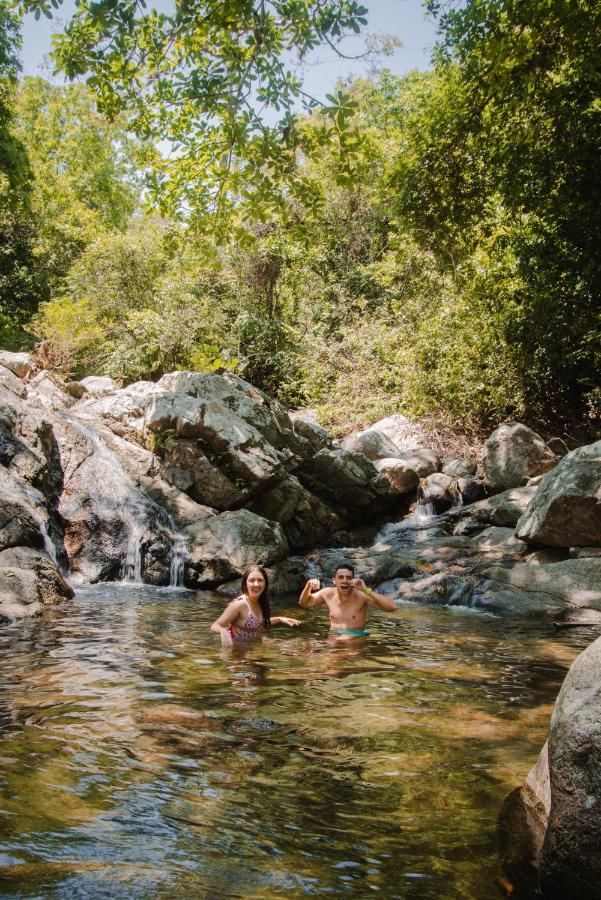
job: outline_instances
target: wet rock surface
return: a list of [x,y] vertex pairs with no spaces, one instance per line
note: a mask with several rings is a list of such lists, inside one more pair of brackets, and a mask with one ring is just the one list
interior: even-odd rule
[[9,368],[0,369],[0,475],[4,488],[0,511],[0,549],[26,545],[51,554],[51,564],[67,565],[73,579],[86,582],[121,579],[159,584],[172,584],[176,568],[189,586],[214,586],[240,572],[250,562],[277,563],[293,549],[304,549],[354,525],[364,525],[381,514],[403,506],[397,492],[363,455],[334,448],[328,435],[315,423],[293,420],[279,404],[234,375],[175,372],[155,383],[141,382],[118,390],[110,379],[89,378],[67,385],[56,375],[41,371],[25,383]]
[[552,717],[549,738],[524,785],[509,796],[501,813],[501,829],[503,852],[508,871],[517,883],[532,880],[528,870],[536,866],[538,884],[543,897],[556,898],[575,897],[591,900],[598,898],[601,873],[601,817],[598,812],[601,801],[601,725],[598,712],[601,702],[601,638],[597,638],[572,664],[557,699]]

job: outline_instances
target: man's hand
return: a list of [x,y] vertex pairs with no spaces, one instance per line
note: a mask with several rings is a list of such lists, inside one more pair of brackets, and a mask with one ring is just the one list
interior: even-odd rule
[[371,593],[371,589],[368,588],[362,578],[355,578],[353,581],[353,587],[362,592],[367,593]]
[[299,601],[299,605],[304,608],[319,605],[324,601],[320,589],[320,583],[319,579],[314,578],[307,581],[301,593]]

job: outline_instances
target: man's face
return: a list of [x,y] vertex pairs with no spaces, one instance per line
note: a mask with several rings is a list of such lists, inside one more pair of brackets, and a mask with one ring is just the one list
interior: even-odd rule
[[336,572],[333,581],[336,588],[341,596],[346,596],[350,594],[353,588],[354,575],[349,569],[339,568]]

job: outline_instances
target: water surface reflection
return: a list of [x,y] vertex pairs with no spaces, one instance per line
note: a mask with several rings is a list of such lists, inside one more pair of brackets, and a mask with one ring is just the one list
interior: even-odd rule
[[103,586],[80,592],[74,603],[41,620],[9,626],[0,631],[0,892],[6,897],[292,897],[329,895],[413,898],[487,898],[504,895],[496,847],[496,818],[503,799],[525,777],[545,738],[554,697],[572,659],[593,635],[581,631],[555,634],[551,626],[505,621],[461,611],[405,604],[395,616],[372,615],[368,641],[328,643],[324,617],[309,610],[299,631],[276,630],[260,644],[224,651],[207,628],[225,601],[209,594]]

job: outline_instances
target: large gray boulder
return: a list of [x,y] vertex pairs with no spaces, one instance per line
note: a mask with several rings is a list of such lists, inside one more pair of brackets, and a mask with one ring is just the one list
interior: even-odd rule
[[462,497],[455,479],[441,472],[434,472],[422,481],[422,489],[423,497],[434,505],[436,513],[444,512],[457,505],[462,503]]
[[567,675],[558,696],[551,721],[549,738],[524,785],[507,798],[501,820],[505,861],[510,873],[513,865],[518,880],[530,862],[539,869],[539,888],[543,897],[555,900],[574,897],[580,900],[599,900],[601,879],[601,738],[601,637],[576,658]]
[[431,474],[438,471],[440,467],[440,461],[436,452],[428,448],[423,447],[419,447],[410,450],[399,452],[396,457],[408,468],[413,468],[420,478],[425,478]]
[[80,380],[79,384],[82,385],[87,393],[97,396],[102,396],[110,393],[116,390],[118,386],[115,380],[107,376],[89,376]]
[[308,548],[329,538],[344,525],[345,518],[325,503],[317,496],[306,489],[295,476],[289,475],[257,496],[250,505],[250,509],[265,518],[281,523],[283,530],[290,545],[297,550]]
[[366,510],[371,514],[391,508],[398,499],[398,495],[386,477],[378,472],[372,463],[362,455],[345,449],[322,449],[303,464],[296,473],[302,484],[313,493],[338,509],[345,510],[353,521],[360,521]]
[[0,364],[0,390],[7,392],[15,397],[24,398],[27,396],[27,390],[21,379],[17,376],[8,368]]
[[373,461],[375,468],[386,477],[394,488],[401,494],[405,494],[415,489],[419,485],[420,478],[416,470],[409,465],[404,460],[396,458],[386,458]]
[[555,897],[575,896],[582,900],[598,900],[601,881],[601,718],[601,639],[598,639],[577,658],[571,667],[557,698],[550,729],[548,755],[551,804],[541,858],[540,875],[544,896]]
[[398,447],[382,432],[371,430],[368,430],[351,435],[343,440],[342,444],[343,448],[362,454],[372,461],[389,458],[397,456],[400,451]]
[[546,474],[539,484],[536,494],[517,524],[517,533],[520,538],[527,541],[560,547],[583,546],[601,546],[601,440],[593,444],[577,448],[566,455],[555,468]]
[[75,399],[66,391],[64,382],[60,377],[43,369],[30,380],[27,391],[29,402],[35,402],[41,408],[47,411],[68,409],[75,403]]
[[471,477],[475,475],[477,471],[477,464],[476,460],[469,458],[458,458],[460,459],[447,458],[442,461],[441,466],[441,471],[445,474],[455,479]]
[[369,427],[366,431],[381,434],[391,441],[400,452],[405,452],[414,449],[428,447],[431,441],[431,437],[423,426],[418,422],[409,419],[401,414],[394,414],[380,420]]
[[282,528],[278,523],[269,521],[247,510],[236,510],[205,518],[190,525],[183,531],[190,552],[186,564],[186,583],[191,586],[210,587],[220,584],[243,572],[248,565],[257,564],[268,566],[282,559],[290,550]]
[[37,491],[14,477],[4,466],[0,466],[0,550],[21,546],[43,547],[44,543],[43,529],[47,529],[47,514],[43,504],[44,497]]
[[[471,504],[463,510],[459,516],[460,520],[467,520],[504,527],[515,526],[535,495],[537,490],[536,486],[525,486],[525,487],[508,490]],[[460,530],[464,522],[460,521],[458,526]]]
[[20,379],[25,378],[32,370],[33,362],[30,354],[23,352],[13,352],[6,350],[0,350],[0,365],[8,369]]
[[42,612],[45,607],[72,598],[74,592],[64,579],[56,566],[43,551],[24,546],[18,546],[0,551],[0,619],[14,619],[35,616]]
[[537,433],[520,423],[509,422],[502,425],[492,433],[485,443],[482,458],[482,463],[486,480],[491,491],[502,491],[524,485],[529,478],[545,472],[555,465],[557,458]]
[[534,596],[541,595],[545,598],[553,598],[555,603],[565,607],[601,610],[601,559],[570,559],[554,563],[517,566],[513,568],[493,568],[483,571],[486,577],[498,582],[509,588],[516,588]]

